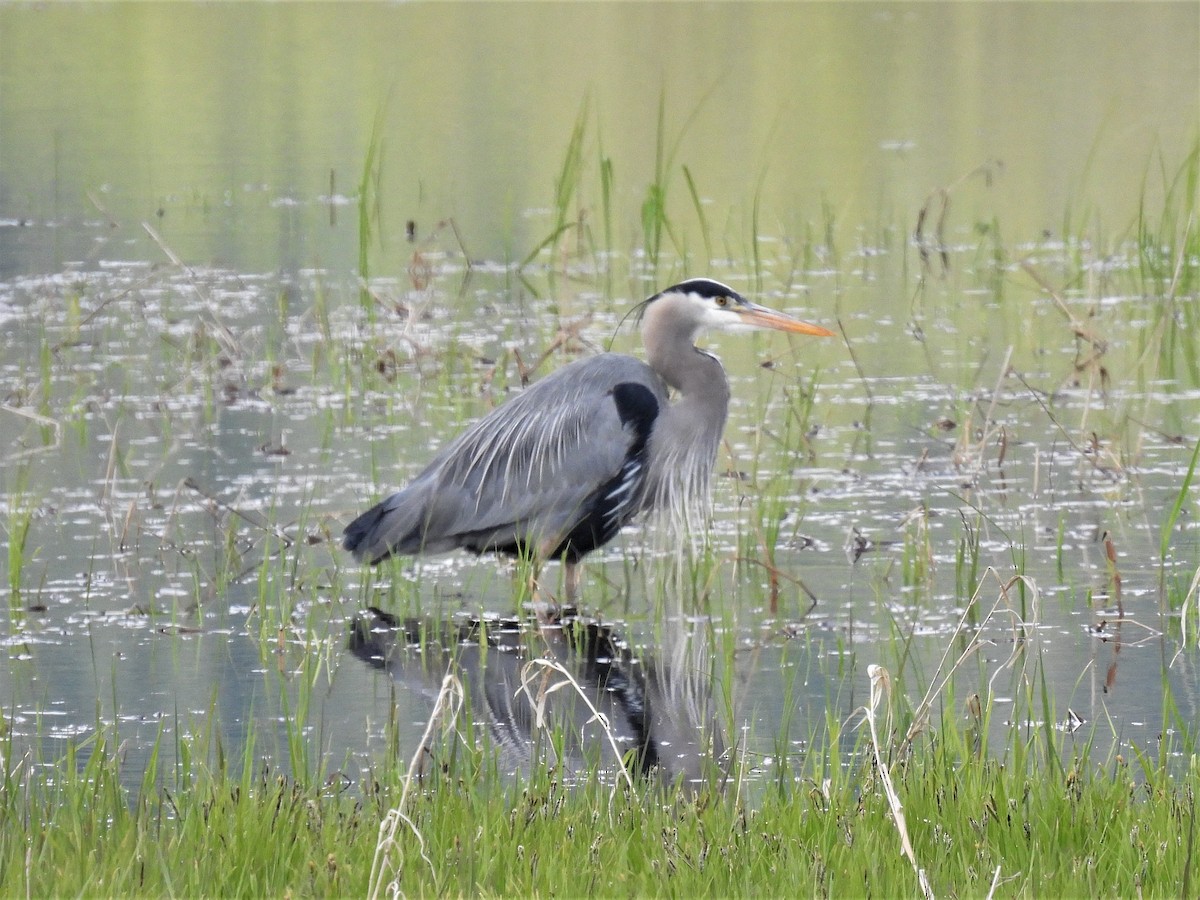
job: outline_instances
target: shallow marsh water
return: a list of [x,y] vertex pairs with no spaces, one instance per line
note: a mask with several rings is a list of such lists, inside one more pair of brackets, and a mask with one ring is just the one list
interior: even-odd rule
[[[1178,611],[1200,558],[1194,487],[1160,556],[1160,541],[1195,446],[1200,412],[1196,293],[1172,290],[1178,259],[1135,242],[1138,205],[1169,207],[1154,148],[1170,174],[1185,162],[1198,117],[1181,86],[1197,84],[1195,6],[1163,7],[1148,19],[1125,7],[1090,7],[1084,23],[1063,7],[756,7],[729,72],[699,86],[656,52],[661,27],[681,29],[712,58],[731,10],[551,9],[549,25],[512,6],[492,30],[458,10],[359,8],[332,27],[329,10],[183,10],[184,23],[153,9],[0,9],[4,173],[0,174],[0,368],[4,397],[0,474],[9,550],[0,699],[16,753],[35,745],[48,763],[114,722],[134,781],[157,740],[164,759],[218,736],[228,754],[268,755],[276,765],[356,771],[415,749],[430,703],[350,653],[351,622],[369,604],[438,622],[514,610],[513,577],[493,561],[453,556],[365,573],[335,548],[338,531],[355,512],[417,470],[449,435],[520,387],[522,367],[554,348],[534,377],[582,351],[638,348],[623,314],[649,291],[699,269],[771,304],[844,330],[845,342],[731,337],[713,341],[736,391],[716,498],[715,559],[704,594],[663,592],[663,567],[636,529],[590,561],[583,603],[649,660],[703,637],[729,742],[751,749],[765,774],[866,700],[866,665],[885,664],[915,700],[931,681],[973,594],[968,633],[985,641],[943,700],[954,719],[990,689],[1012,713],[988,723],[1001,748],[1009,726],[1036,727],[1047,707],[1029,704],[1029,682],[1044,678],[1053,724],[1102,749],[1179,752],[1200,708],[1196,649],[1182,638]],[[660,81],[669,143],[682,134],[669,181],[673,239],[654,265],[639,221],[653,176]],[[177,56],[192,29],[244,62],[268,34],[282,59],[320,59],[292,74],[213,84],[214,60]],[[581,109],[587,145],[567,236],[522,269],[516,265],[556,226],[551,199]],[[383,209],[369,244],[371,298],[364,306],[357,277],[360,198]],[[380,182],[356,196],[376,115],[382,121]],[[482,79],[437,55],[440,44],[473,49]],[[596,56],[577,51],[599,23],[624,37]],[[514,55],[516,35],[555,24],[556,40]],[[105,48],[131,43],[147,51],[143,66],[103,60]],[[625,74],[651,57],[653,90],[629,92]],[[606,208],[601,155],[616,175]],[[694,178],[705,219],[691,200],[681,166]],[[122,87],[131,77],[146,90],[137,104]],[[921,208],[930,210],[921,241],[911,239]],[[549,89],[543,72],[570,73]]]

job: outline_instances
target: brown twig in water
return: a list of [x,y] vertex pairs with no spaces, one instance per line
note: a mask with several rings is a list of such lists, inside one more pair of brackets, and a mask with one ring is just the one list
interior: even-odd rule
[[867,379],[842,322],[840,316],[836,320],[839,331],[842,335],[849,355],[863,386],[863,388],[869,402],[873,402],[874,398]]
[[[948,185],[934,189],[927,197],[919,212],[913,235],[913,239],[917,246],[923,271],[927,271],[929,267],[929,254],[931,247],[936,250],[942,266],[942,276],[949,272],[949,251],[944,235],[952,192],[972,177],[983,176],[986,186],[990,187],[995,171],[1003,167],[1003,163],[998,160],[987,160]],[[934,243],[927,242],[923,231],[934,201],[940,201],[940,207],[934,229]]]
[[1066,318],[1075,336],[1091,345],[1098,355],[1107,351],[1107,341],[1085,326],[1072,312],[1066,305],[1059,292],[1048,283],[1028,260],[1024,260],[1020,263],[1022,268],[1054,302],[1056,306]]
[[1026,388],[1043,410],[1051,422],[1075,451],[1090,463],[1097,472],[1110,478],[1114,478],[1112,471],[1101,465],[1098,459],[1098,453],[1094,451],[1090,454],[1086,449],[1081,448],[1056,418],[1042,398],[1039,392],[1032,387],[1019,372],[1013,370],[1011,374]]
[[293,541],[287,534],[258,515],[243,511],[221,500],[198,484],[192,477],[188,476],[183,481],[184,486],[199,494],[215,506],[239,518],[257,528],[271,534],[281,541],[285,547],[290,547]]
[[193,288],[205,303],[208,308],[207,312],[215,331],[218,342],[229,356],[240,359],[243,355],[240,345],[230,329],[223,322],[217,314],[211,297],[201,286],[195,273],[166,243],[159,233],[147,222],[143,222],[142,227],[172,263],[186,274]]
[[1111,533],[1106,531],[1103,536],[1106,557],[1114,595],[1117,606],[1119,618],[1124,618],[1124,612],[1121,586],[1122,586],[1121,576],[1117,566],[1117,553],[1111,537]]
[[97,196],[94,191],[89,190],[85,192],[88,199],[92,204],[105,218],[110,228],[119,228],[120,225]]
[[522,386],[527,386],[532,375],[558,350],[570,346],[573,341],[578,341],[582,330],[591,320],[591,315],[585,315],[579,319],[560,326],[554,338],[542,353],[530,364],[525,363],[518,349],[505,350],[500,357],[486,372],[482,382],[485,390],[489,389],[506,356],[511,354],[516,362],[519,380]]
[[55,450],[62,444],[62,427],[60,422],[25,409],[12,406],[6,403],[0,403],[0,411],[5,411],[30,420],[43,427],[52,428],[54,435],[53,443],[46,446],[30,448],[18,451],[3,458],[2,463],[7,464],[26,457]]
[[800,589],[810,602],[809,608],[802,613],[800,618],[807,617],[818,603],[818,599],[814,592],[799,578],[789,574],[763,559],[743,556],[735,557],[735,563],[744,563],[757,565],[763,567],[769,574],[772,592],[771,613],[777,612],[777,602],[778,582],[784,579]]
[[527,380],[527,376],[537,371],[556,350],[569,346],[571,342],[579,340],[581,331],[591,320],[591,315],[589,314],[566,324],[560,326],[552,342],[542,354],[527,368],[522,377],[523,383]]

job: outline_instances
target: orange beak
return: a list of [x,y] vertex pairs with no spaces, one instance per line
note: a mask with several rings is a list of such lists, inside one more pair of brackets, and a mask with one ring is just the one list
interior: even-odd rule
[[808,323],[763,306],[748,302],[744,306],[740,306],[737,311],[741,314],[744,324],[748,326],[814,336],[836,336],[835,332],[818,325]]

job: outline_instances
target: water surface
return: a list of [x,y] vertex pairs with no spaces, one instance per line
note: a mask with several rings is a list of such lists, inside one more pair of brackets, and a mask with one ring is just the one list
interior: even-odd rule
[[[360,771],[384,756],[393,719],[404,758],[415,749],[430,703],[350,652],[351,624],[368,604],[435,622],[518,612],[511,573],[491,560],[452,556],[365,573],[335,546],[344,522],[418,469],[449,436],[521,387],[523,366],[555,347],[538,373],[607,346],[638,351],[636,333],[619,319],[643,296],[685,275],[711,274],[763,301],[843,330],[846,341],[716,338],[737,394],[719,469],[714,528],[717,564],[707,592],[664,595],[660,565],[637,528],[590,562],[584,606],[646,660],[662,658],[665,638],[704,627],[716,701],[729,743],[751,748],[767,772],[865,700],[867,664],[887,664],[915,701],[933,679],[942,653],[985,640],[945,699],[948,719],[964,722],[967,695],[989,690],[1014,712],[992,730],[1029,726],[1026,673],[1045,672],[1053,722],[1104,748],[1153,750],[1197,715],[1196,651],[1182,640],[1177,609],[1199,561],[1193,488],[1160,556],[1161,536],[1197,439],[1196,295],[1173,293],[1170,247],[1160,266],[1133,244],[1139,208],[1160,228],[1169,185],[1200,129],[1200,13],[1195,5],[828,5],[790,6],[34,7],[0,8],[0,370],[4,399],[0,476],[9,552],[0,699],[17,751],[38,746],[47,761],[114,722],[133,775],[160,734],[166,756],[215,727],[235,757],[248,733],[276,764]],[[580,169],[562,240],[519,267],[556,225],[554,197],[575,123],[583,122]],[[663,188],[671,227],[657,261],[647,254],[644,201]],[[360,293],[360,208],[371,210],[367,305]],[[364,195],[359,184],[372,145],[380,163]]]

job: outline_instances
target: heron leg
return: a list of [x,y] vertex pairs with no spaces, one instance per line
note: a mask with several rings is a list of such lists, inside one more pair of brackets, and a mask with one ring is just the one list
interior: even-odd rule
[[577,605],[582,577],[582,569],[579,561],[570,561],[564,560],[564,580],[565,598],[568,605],[573,607]]
[[562,602],[543,586],[538,576],[540,570],[534,570],[530,575],[528,588],[532,607],[540,625],[557,625],[560,621],[564,609],[573,609],[577,606],[582,578],[582,568],[580,563],[563,559],[563,593]]
[[529,573],[527,586],[532,610],[539,625],[556,625],[560,619],[560,605],[552,592],[543,587],[540,577],[541,567],[536,565]]

